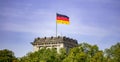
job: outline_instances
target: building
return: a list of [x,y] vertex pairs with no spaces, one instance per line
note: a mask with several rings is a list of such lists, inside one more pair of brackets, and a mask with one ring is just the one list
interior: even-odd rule
[[30,43],[34,46],[33,47],[34,51],[38,51],[40,49],[44,47],[49,48],[53,48],[57,49],[57,51],[58,53],[61,48],[65,48],[68,53],[69,49],[74,47],[78,45],[78,44],[77,40],[66,37],[65,36],[63,37],[57,36],[59,37],[49,37],[39,38],[39,37],[34,40],[35,41]]

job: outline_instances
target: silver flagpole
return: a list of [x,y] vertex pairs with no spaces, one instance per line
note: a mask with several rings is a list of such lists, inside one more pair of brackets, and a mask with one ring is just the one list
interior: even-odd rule
[[[57,18],[56,20],[56,38],[57,36]],[[57,14],[56,15],[57,17]]]

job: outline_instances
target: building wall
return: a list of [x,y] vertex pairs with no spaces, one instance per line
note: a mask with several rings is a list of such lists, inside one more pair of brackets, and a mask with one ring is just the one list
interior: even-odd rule
[[40,48],[36,45],[33,46],[33,51],[38,51],[39,49]]
[[44,47],[49,48],[56,48],[58,53],[59,53],[61,48],[65,48],[67,53],[70,49],[70,48],[75,47],[78,43],[76,42],[78,41],[67,37],[61,37],[57,36],[59,37],[50,37],[46,38],[48,37],[42,38],[37,38],[33,41],[35,42],[30,43],[33,45],[33,49],[34,51],[38,51],[40,49]]
[[64,44],[63,43],[60,43],[56,44],[50,44],[38,45],[34,45],[33,48],[34,51],[38,51],[40,49],[44,47],[49,48],[56,48],[58,53],[59,53],[60,49],[63,48],[64,48]]

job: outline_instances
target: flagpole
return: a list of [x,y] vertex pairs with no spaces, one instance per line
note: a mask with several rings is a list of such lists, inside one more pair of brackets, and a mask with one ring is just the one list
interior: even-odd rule
[[57,36],[57,31],[58,27],[57,24],[69,24],[70,22],[69,21],[69,17],[68,16],[56,13],[56,38],[58,35]]
[[57,20],[56,22],[56,38],[57,36]]

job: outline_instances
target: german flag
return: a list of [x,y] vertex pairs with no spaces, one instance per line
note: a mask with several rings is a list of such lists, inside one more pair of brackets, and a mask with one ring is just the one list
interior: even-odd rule
[[69,17],[65,15],[59,14],[57,12],[56,17],[57,24],[68,24],[66,25],[70,24],[69,19]]

